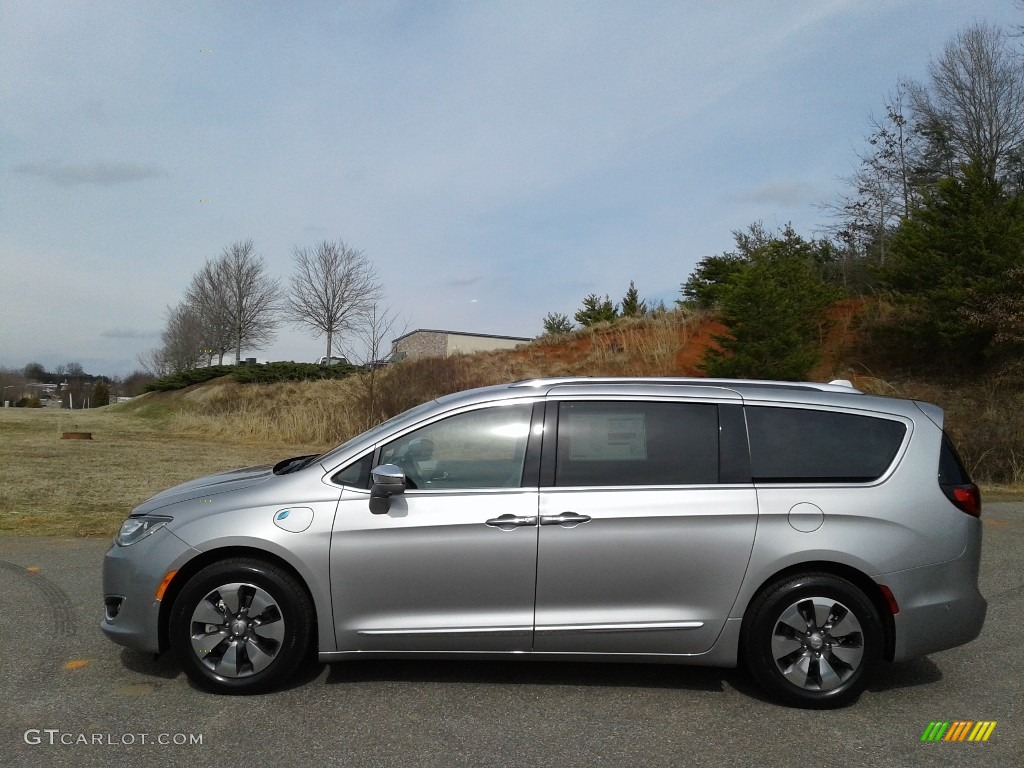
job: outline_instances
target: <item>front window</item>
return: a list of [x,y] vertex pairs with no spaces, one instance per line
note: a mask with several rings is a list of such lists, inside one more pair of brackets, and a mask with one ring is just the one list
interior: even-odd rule
[[527,403],[509,406],[493,407],[466,412],[438,421],[407,434],[385,445],[382,450],[380,464],[396,464],[404,470],[409,490],[442,490],[520,487],[521,483],[531,420],[532,406]]

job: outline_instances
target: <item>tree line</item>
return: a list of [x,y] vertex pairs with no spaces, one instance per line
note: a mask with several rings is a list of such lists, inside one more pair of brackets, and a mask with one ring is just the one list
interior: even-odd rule
[[346,342],[360,342],[368,362],[375,361],[397,318],[381,305],[382,288],[374,267],[364,252],[351,247],[342,241],[323,241],[310,248],[293,248],[293,272],[286,285],[268,273],[266,260],[258,254],[252,238],[228,244],[217,257],[208,258],[202,267],[193,275],[180,302],[168,307],[160,346],[138,357],[141,365],[158,377],[175,374],[201,366],[224,365],[225,355],[240,364],[244,353],[264,349],[274,341],[279,327],[286,322],[326,341],[326,358],[329,362]]
[[[653,316],[667,311],[663,301],[655,302],[641,299],[635,282],[631,280],[629,286],[620,302],[614,302],[607,293],[602,297],[592,293],[583,298],[581,308],[574,313],[574,319],[583,327],[590,327],[603,323],[611,323],[623,318]],[[574,330],[574,325],[567,315],[550,311],[542,320],[544,334],[549,336],[568,333]]]

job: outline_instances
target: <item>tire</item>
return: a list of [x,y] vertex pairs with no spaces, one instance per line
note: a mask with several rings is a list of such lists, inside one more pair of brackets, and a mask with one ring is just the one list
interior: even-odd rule
[[289,573],[277,566],[254,559],[234,558],[208,565],[190,578],[174,602],[169,623],[169,644],[187,676],[198,685],[212,692],[230,694],[255,694],[274,689],[293,674],[308,656],[316,622],[312,602],[302,585]]
[[868,597],[854,583],[826,573],[806,573],[783,578],[769,585],[751,603],[746,613],[741,641],[741,655],[750,673],[770,696],[789,706],[816,709],[841,707],[855,700],[865,688],[882,655],[884,632],[877,610]]

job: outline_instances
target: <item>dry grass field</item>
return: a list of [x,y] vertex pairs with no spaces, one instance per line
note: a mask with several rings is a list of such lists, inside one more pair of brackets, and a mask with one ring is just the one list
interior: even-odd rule
[[[133,507],[159,490],[195,477],[226,469],[274,462],[289,456],[316,451],[317,447],[248,439],[218,440],[188,434],[172,427],[171,419],[139,416],[109,408],[70,412],[50,409],[0,409],[0,535],[112,536]],[[63,440],[60,435],[66,431],[91,431],[93,440]]]

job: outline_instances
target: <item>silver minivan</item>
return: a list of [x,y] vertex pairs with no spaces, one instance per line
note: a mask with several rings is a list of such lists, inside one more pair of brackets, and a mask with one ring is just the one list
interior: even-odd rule
[[273,689],[315,653],[322,663],[374,657],[451,657],[662,662],[731,667],[740,662],[778,702],[819,709],[855,700],[880,662],[906,659],[967,643],[980,633],[987,607],[977,587],[981,544],[980,497],[944,431],[942,409],[926,403],[865,395],[844,382],[828,384],[696,379],[561,378],[526,381],[447,395],[397,416],[327,453],[214,475],[163,491],[131,512],[104,561],[104,632],[117,643],[150,652],[172,651],[191,680],[213,692],[250,693]]

